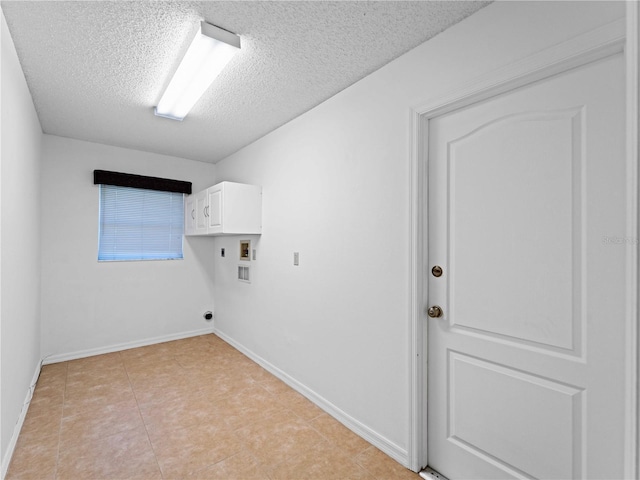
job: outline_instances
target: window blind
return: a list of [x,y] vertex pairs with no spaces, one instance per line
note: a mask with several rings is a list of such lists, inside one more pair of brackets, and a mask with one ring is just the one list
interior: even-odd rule
[[181,193],[100,184],[100,213],[98,261],[107,261],[183,259],[183,238],[184,214],[183,204],[185,196]]

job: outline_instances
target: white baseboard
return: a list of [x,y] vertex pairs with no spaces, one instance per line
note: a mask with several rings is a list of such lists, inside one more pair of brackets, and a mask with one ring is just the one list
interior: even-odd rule
[[90,349],[62,354],[54,354],[44,357],[43,364],[45,365],[83,358],[98,355],[126,350],[134,348],[146,346],[208,334],[213,333],[213,327],[204,329],[167,335],[141,340]]
[[27,411],[42,365],[50,364],[114,352],[207,334],[214,333],[311,401],[355,433],[403,465],[408,468],[409,464],[408,452],[383,436],[346,413],[330,402],[264,359],[215,328],[210,328],[201,330],[179,333],[132,342],[62,354],[49,355],[38,364],[30,387],[27,393],[23,409],[17,422],[10,442],[2,462],[1,479],[5,478]]
[[35,386],[39,377],[43,363],[40,361],[37,365],[31,382],[24,401],[22,409],[15,425],[13,433],[4,456],[2,460],[0,478],[4,480],[8,470],[17,442],[20,432],[25,420],[26,416],[35,388]]
[[409,469],[409,457],[407,451],[375,431],[349,415],[330,402],[264,359],[215,328],[213,332],[218,336],[284,382],[292,388],[307,398],[320,408],[326,412],[352,431]]

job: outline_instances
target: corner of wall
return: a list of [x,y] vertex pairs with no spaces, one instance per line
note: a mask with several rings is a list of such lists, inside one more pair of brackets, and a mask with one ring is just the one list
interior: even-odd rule
[[0,71],[0,153],[0,314],[1,318],[0,371],[0,384],[2,388],[0,427],[0,457],[2,461],[2,477],[6,473],[41,365],[40,334],[40,195],[40,179],[42,155],[42,130],[3,12],[0,21],[1,66]]

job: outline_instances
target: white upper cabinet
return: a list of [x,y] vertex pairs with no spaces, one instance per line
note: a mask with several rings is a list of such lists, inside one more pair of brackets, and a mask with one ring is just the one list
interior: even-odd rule
[[211,235],[260,234],[262,230],[262,191],[260,186],[251,185],[229,182],[222,182],[200,192],[188,196],[185,203],[185,235]]

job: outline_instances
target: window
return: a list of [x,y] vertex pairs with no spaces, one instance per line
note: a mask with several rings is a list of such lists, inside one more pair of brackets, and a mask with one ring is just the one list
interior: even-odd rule
[[165,260],[183,258],[184,194],[173,192],[100,184],[99,240],[98,261]]

